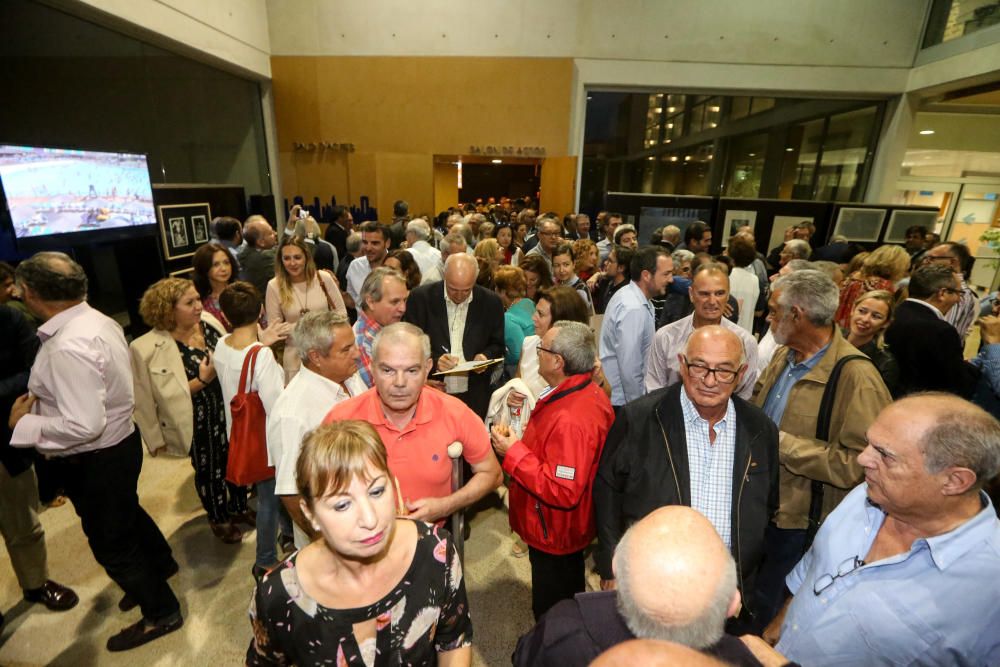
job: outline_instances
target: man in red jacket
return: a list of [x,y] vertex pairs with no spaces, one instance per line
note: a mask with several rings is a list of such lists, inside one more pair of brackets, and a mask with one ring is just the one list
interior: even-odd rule
[[532,575],[532,608],[536,620],[556,603],[585,590],[584,549],[596,534],[593,510],[592,487],[603,445],[614,418],[608,397],[590,380],[596,356],[595,335],[586,325],[576,322],[560,321],[551,327],[538,346],[539,373],[550,384],[537,403],[522,439],[517,441],[506,425],[494,426],[492,430],[493,445],[498,454],[504,456],[503,468],[512,478],[509,496],[510,527],[528,544]]

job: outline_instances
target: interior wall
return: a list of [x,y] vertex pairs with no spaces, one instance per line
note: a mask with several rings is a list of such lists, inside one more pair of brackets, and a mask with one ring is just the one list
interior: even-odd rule
[[[537,148],[544,152],[545,162],[567,156],[573,67],[571,59],[501,58],[319,57],[273,57],[272,70],[279,162],[285,199],[300,195],[310,202],[314,196],[327,203],[332,194],[340,204],[358,205],[361,197],[367,195],[383,219],[391,215],[392,201],[406,199],[414,212],[437,212],[437,202],[457,198],[436,187],[434,155],[458,155],[474,153],[474,149]],[[573,180],[561,175],[546,186],[552,196],[571,203]],[[295,144],[323,143],[337,143],[336,149],[296,150]]]

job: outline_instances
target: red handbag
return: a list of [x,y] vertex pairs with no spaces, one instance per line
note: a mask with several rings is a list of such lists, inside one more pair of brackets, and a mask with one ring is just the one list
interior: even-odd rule
[[262,346],[256,344],[247,353],[243,364],[237,393],[230,402],[232,422],[227,463],[226,480],[238,486],[245,486],[275,477],[275,469],[267,464],[268,458],[266,444],[266,413],[258,392],[250,390],[252,383],[256,358]]

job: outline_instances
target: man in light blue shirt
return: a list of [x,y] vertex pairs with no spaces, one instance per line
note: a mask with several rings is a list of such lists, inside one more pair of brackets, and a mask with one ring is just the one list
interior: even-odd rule
[[645,394],[644,380],[646,357],[655,332],[655,320],[653,306],[649,299],[662,295],[672,280],[673,263],[670,257],[663,248],[649,246],[640,249],[633,258],[630,265],[632,282],[614,295],[607,306],[600,334],[599,355],[603,370],[612,388],[611,403],[616,409]]
[[774,640],[780,625],[779,653],[803,665],[1000,665],[1000,607],[993,592],[1000,577],[1000,521],[982,486],[1000,472],[1000,423],[978,407],[952,394],[932,393],[904,399],[886,407],[867,431],[868,446],[858,458],[865,471],[865,483],[850,493],[823,524],[812,547],[785,580],[794,596],[765,632],[765,639]]

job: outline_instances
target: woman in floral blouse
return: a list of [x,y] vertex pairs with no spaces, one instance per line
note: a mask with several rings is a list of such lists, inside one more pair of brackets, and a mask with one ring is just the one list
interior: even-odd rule
[[449,534],[428,524],[397,517],[398,497],[383,443],[371,425],[360,421],[343,421],[319,427],[307,436],[298,460],[297,475],[303,513],[317,539],[266,575],[258,586],[249,611],[255,636],[247,652],[247,665],[413,665],[470,666],[472,629],[461,564]]

